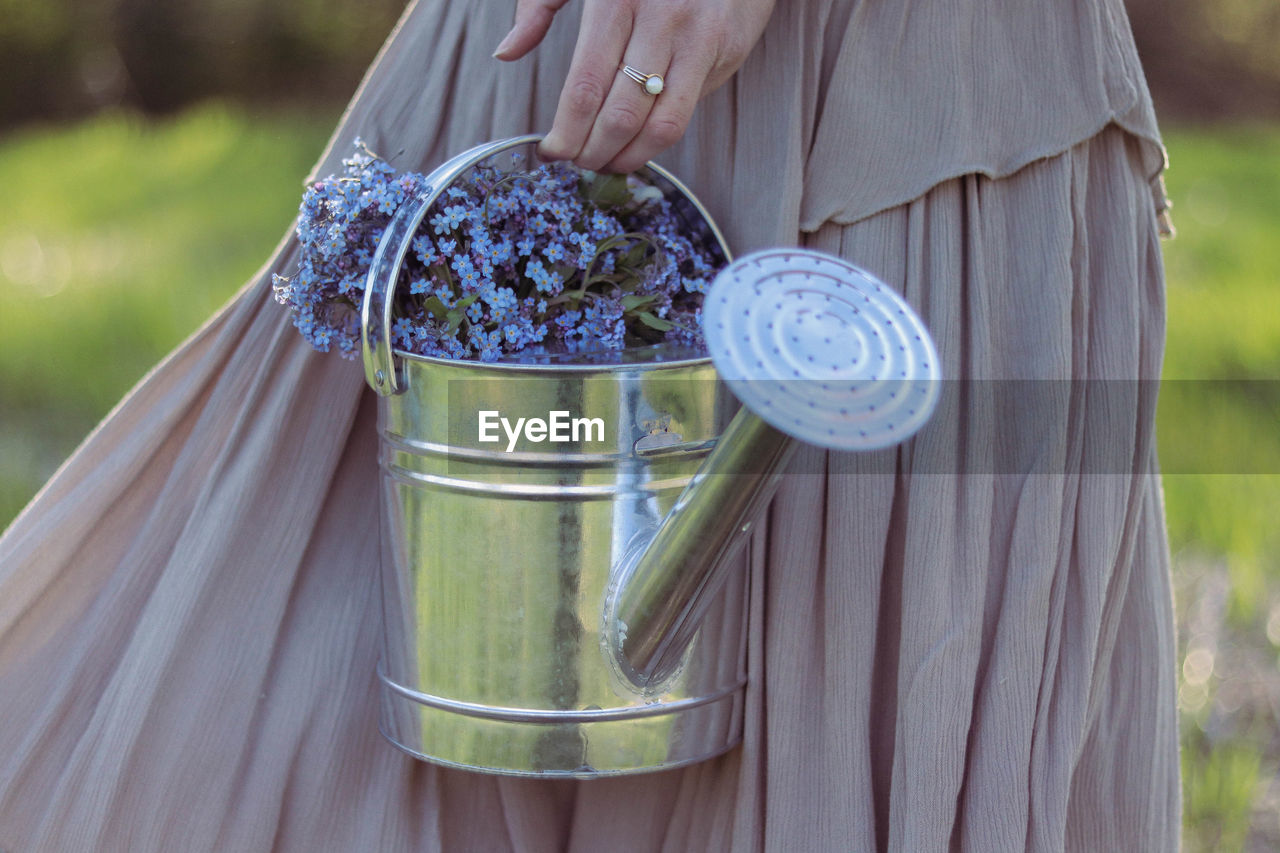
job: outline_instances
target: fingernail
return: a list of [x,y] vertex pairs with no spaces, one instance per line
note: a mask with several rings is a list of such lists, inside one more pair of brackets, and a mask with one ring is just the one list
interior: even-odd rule
[[510,49],[511,44],[514,40],[517,31],[513,28],[498,45],[493,54],[494,58],[501,58],[503,53]]
[[553,153],[559,146],[559,139],[553,130],[546,135],[537,147],[536,152],[538,158],[544,162],[551,162],[562,158],[557,156]]

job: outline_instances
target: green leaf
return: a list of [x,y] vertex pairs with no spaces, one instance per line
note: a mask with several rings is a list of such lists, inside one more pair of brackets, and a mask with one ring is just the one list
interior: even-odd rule
[[424,309],[436,320],[447,315],[447,310],[444,304],[437,296],[432,295],[425,300],[423,304]]
[[629,311],[649,304],[657,299],[657,294],[644,295],[632,294],[627,294],[622,299],[622,304],[625,311]]
[[587,199],[602,206],[611,207],[619,207],[629,202],[631,197],[625,176],[613,174],[606,175],[596,174],[587,183],[584,194]]
[[447,322],[445,330],[445,334],[450,334],[457,330],[463,318],[463,312],[456,309],[449,311],[447,315]]
[[645,257],[648,247],[645,242],[636,242],[624,255],[621,264],[630,267],[635,267],[642,263]]
[[659,331],[668,331],[675,327],[675,323],[656,316],[648,312],[644,312],[637,315],[640,322],[644,325]]

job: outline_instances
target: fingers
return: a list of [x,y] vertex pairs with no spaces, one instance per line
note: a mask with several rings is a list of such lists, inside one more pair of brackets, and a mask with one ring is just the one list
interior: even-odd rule
[[[659,105],[668,95],[665,80],[669,75],[672,45],[665,33],[655,33],[653,28],[638,25],[633,31],[620,63],[614,65],[615,72],[609,92],[575,160],[582,168],[600,170],[612,161],[648,128]],[[618,70],[623,63],[646,75],[657,74],[664,78],[663,92],[657,96],[646,91],[644,85]]]
[[[582,20],[574,53],[552,126],[539,147],[539,155],[546,160],[571,160],[584,169],[631,172],[679,140],[687,129],[697,102],[735,72],[761,34],[771,12],[772,0],[584,0]],[[644,85],[619,72],[624,63],[647,75],[662,75],[664,86],[657,96],[646,91]]]
[[493,55],[502,61],[513,61],[521,58],[541,42],[549,28],[556,13],[568,0],[517,0],[515,22],[512,29],[499,44]]
[[632,17],[626,3],[607,1],[585,3],[578,37],[566,82],[562,90],[552,127],[539,146],[539,156],[552,160],[576,160],[586,142],[598,115],[618,76],[617,69],[632,30]]
[[664,88],[660,95],[655,97],[645,94],[638,85],[633,85],[637,93],[650,99],[652,106],[642,127],[617,152],[603,168],[607,171],[620,172],[633,172],[681,139],[690,122],[703,88],[703,83],[712,67],[711,55],[687,52],[673,57],[669,69],[664,75]]

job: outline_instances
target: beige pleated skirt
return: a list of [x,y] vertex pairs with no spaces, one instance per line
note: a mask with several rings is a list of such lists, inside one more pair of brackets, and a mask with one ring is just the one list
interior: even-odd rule
[[[1131,383],[1132,395],[1097,394],[1095,381],[1157,378],[1163,343],[1163,277],[1143,143],[1114,125],[999,179],[970,174],[943,180],[914,200],[847,224],[799,230],[800,169],[748,168],[798,155],[743,139],[740,82],[711,97],[684,143],[663,162],[694,183],[739,250],[799,242],[841,255],[878,273],[918,308],[934,334],[948,376],[993,381],[996,395],[954,394],[931,428],[900,449],[865,456],[804,451],[751,544],[751,638],[745,743],[724,756],[683,770],[590,782],[515,780],[444,769],[405,757],[378,736],[375,668],[380,636],[375,402],[357,365],[312,353],[271,298],[268,273],[297,262],[289,239],[243,292],[127,396],[0,540],[0,849],[7,851],[823,851],[1176,851],[1179,797],[1172,611],[1163,515],[1153,447],[1154,383]],[[425,168],[474,142],[548,127],[574,28],[558,23],[542,60],[501,70],[487,56],[510,20],[427,4],[412,11],[372,72],[316,171],[329,173],[358,133],[405,168]],[[1062,406],[1020,412],[1015,382],[1074,380]],[[1100,443],[1135,464],[1094,465]],[[1093,430],[1094,415],[1106,408],[1108,430]]]

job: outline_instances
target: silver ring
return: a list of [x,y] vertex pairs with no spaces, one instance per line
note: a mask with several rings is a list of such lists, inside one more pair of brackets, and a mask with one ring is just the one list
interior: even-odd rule
[[624,65],[620,67],[622,73],[642,86],[647,93],[655,96],[661,93],[664,87],[664,81],[662,76],[657,74],[646,74],[628,65]]

